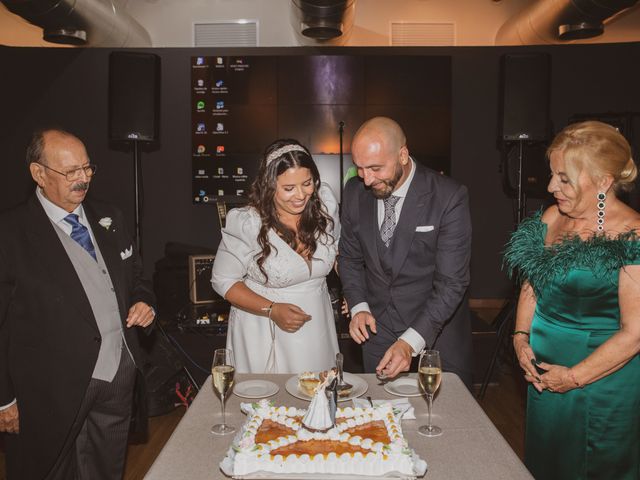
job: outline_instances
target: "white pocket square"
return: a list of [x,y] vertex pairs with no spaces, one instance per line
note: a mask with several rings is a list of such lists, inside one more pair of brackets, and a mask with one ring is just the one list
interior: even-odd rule
[[434,226],[430,225],[427,225],[423,226],[417,226],[415,230],[417,232],[428,232],[434,230]]
[[133,247],[131,245],[130,247],[121,252],[120,253],[121,259],[124,260],[132,256],[133,251]]

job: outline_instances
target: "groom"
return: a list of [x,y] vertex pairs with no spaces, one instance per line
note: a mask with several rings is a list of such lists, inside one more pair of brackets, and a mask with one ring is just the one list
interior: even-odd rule
[[339,272],[347,302],[351,309],[350,335],[358,343],[363,345],[364,372],[375,372],[392,377],[410,368],[412,356],[416,356],[423,348],[440,350],[443,370],[457,373],[467,386],[471,388],[472,360],[470,319],[466,298],[469,275],[471,227],[466,188],[453,180],[418,164],[410,157],[403,131],[395,121],[385,117],[375,117],[364,123],[353,137],[352,153],[358,176],[347,183],[343,192],[342,229],[339,245]]

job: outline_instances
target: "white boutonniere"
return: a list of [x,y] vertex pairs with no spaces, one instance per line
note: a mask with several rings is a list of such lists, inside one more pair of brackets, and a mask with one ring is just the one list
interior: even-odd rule
[[104,217],[100,219],[98,223],[103,227],[108,230],[109,230],[112,224],[112,220],[111,217]]

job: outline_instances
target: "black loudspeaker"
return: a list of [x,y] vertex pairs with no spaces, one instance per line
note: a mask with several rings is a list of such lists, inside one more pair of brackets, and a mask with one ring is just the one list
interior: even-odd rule
[[501,116],[499,128],[502,141],[515,141],[519,140],[538,141],[546,140],[550,131],[549,112],[550,70],[550,58],[548,54],[533,53],[529,54],[506,54],[501,57]]
[[503,188],[508,197],[517,198],[518,194],[518,171],[520,167],[520,161],[522,166],[522,191],[527,197],[534,198],[543,198],[547,196],[547,186],[549,179],[550,170],[546,157],[546,152],[547,144],[542,142],[536,143],[516,142],[503,145],[503,163],[502,167],[503,177]]
[[127,52],[111,52],[109,59],[109,138],[113,141],[131,141],[156,142],[159,137],[159,112],[160,78],[160,57],[154,54]]

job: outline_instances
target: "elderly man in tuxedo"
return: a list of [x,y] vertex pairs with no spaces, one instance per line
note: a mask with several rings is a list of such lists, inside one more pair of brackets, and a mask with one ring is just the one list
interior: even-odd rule
[[403,131],[395,121],[385,117],[376,117],[365,122],[353,137],[352,157],[359,176],[351,179],[344,188],[342,211],[342,231],[339,244],[339,271],[347,302],[351,309],[350,335],[358,343],[363,345],[364,370],[393,377],[410,369],[412,358],[425,348],[440,350],[444,370],[456,372],[467,386],[471,387],[471,330],[466,295],[469,278],[471,227],[466,188],[448,177],[417,164],[410,156]]
[[126,231],[123,215],[113,207],[84,199],[97,168],[89,162],[85,146],[77,137],[60,130],[46,130],[35,133],[27,151],[27,162],[33,179],[37,184],[36,191],[26,203],[0,216],[0,431],[4,431],[8,480],[55,479],[120,479],[123,472],[135,376],[135,365],[140,356],[136,327],[148,328],[154,320],[154,296],[148,283],[143,280],[140,259]]

